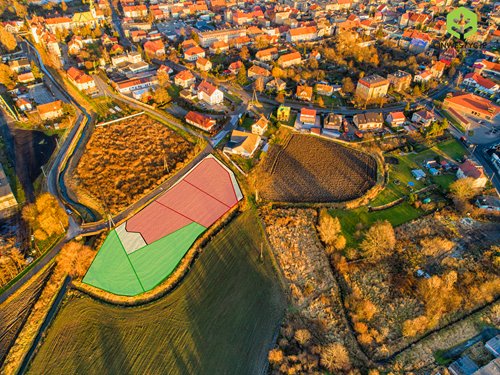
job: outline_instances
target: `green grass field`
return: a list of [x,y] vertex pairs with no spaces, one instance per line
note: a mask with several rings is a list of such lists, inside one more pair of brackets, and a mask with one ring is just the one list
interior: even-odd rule
[[259,260],[260,247],[264,240],[253,212],[249,211],[238,217],[217,235],[203,251],[186,277],[173,292],[157,301],[137,308],[124,308],[105,304],[84,296],[75,297],[67,300],[56,317],[28,372],[34,374],[240,374],[261,374],[267,362],[267,352],[273,345],[273,339],[283,317],[286,301],[275,275],[268,249],[264,246],[264,261]]
[[115,230],[111,231],[105,241],[84,278],[83,282],[115,294],[129,296],[134,296],[154,288],[172,273],[198,236],[207,229],[196,223],[191,223],[186,226],[130,254],[127,254]]

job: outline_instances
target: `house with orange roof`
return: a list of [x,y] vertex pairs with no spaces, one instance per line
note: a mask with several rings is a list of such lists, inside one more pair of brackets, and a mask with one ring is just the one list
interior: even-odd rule
[[500,107],[494,104],[488,99],[469,93],[455,93],[455,94],[445,99],[443,103],[443,109],[452,109],[462,115],[469,115],[474,117],[492,120],[497,116],[500,111]]
[[318,32],[316,26],[305,26],[307,27],[302,27],[290,29],[287,33],[286,38],[287,42],[301,42],[315,40],[318,36]]
[[144,45],[143,47],[146,54],[151,57],[161,57],[165,55],[165,46],[162,40],[156,40],[152,41],[147,41]]
[[433,78],[438,79],[442,77],[445,69],[446,68],[446,64],[444,62],[440,61],[436,61],[431,67],[430,70],[432,74]]
[[391,112],[387,115],[386,120],[386,122],[392,127],[399,127],[403,126],[406,120],[406,118],[403,112]]
[[225,41],[215,41],[210,47],[209,49],[211,54],[217,54],[222,53],[229,50],[229,43]]
[[261,136],[267,131],[269,122],[265,116],[261,115],[259,119],[253,124],[251,126],[251,130],[253,134],[256,134]]
[[188,61],[196,61],[198,58],[206,56],[205,51],[204,49],[198,46],[196,46],[186,50],[184,53],[184,59]]
[[473,66],[475,72],[481,75],[484,71],[485,72],[496,74],[500,74],[500,64],[488,61],[489,60],[484,59],[480,59],[475,62]]
[[241,131],[237,130],[233,130],[229,141],[224,148],[224,152],[236,155],[239,155],[245,158],[249,158],[252,157],[259,146],[261,141],[261,137],[259,135],[248,132]]
[[301,100],[310,101],[312,101],[313,93],[313,88],[310,86],[306,86],[298,85],[296,89],[296,97]]
[[140,5],[135,5],[125,6],[124,5],[123,10],[125,17],[132,18],[142,18],[147,16],[148,10],[146,5],[142,4]]
[[17,77],[18,82],[21,83],[29,83],[35,81],[35,78],[32,72],[27,72],[25,73],[19,74]]
[[184,70],[177,73],[174,77],[174,83],[179,86],[184,88],[188,88],[196,82],[196,79],[194,75],[188,70]]
[[317,83],[314,88],[315,92],[319,95],[330,97],[333,94],[334,90],[333,86],[327,84]]
[[228,69],[231,73],[232,74],[236,75],[243,66],[243,62],[240,60],[233,62],[228,66]]
[[90,76],[86,74],[82,71],[74,67],[70,67],[66,73],[69,81],[74,85],[81,91],[91,91],[95,90],[96,86],[94,79]]
[[201,71],[209,71],[212,69],[212,65],[211,61],[203,57],[199,57],[196,61],[196,67]]
[[52,119],[60,117],[63,115],[63,103],[60,99],[56,101],[39,105],[37,106],[37,110],[40,117],[43,121]]
[[273,47],[258,51],[255,56],[257,60],[264,62],[268,61],[272,61],[278,57],[278,51],[276,47]]
[[302,127],[307,126],[312,127],[310,126],[315,126],[317,122],[317,113],[315,109],[303,108],[302,107],[300,114],[299,119],[302,124],[303,124]]
[[425,70],[415,75],[414,80],[416,82],[429,82],[433,77],[433,76],[432,72],[428,69]]
[[247,75],[249,79],[255,79],[262,78],[266,80],[267,78],[271,76],[271,72],[268,70],[264,68],[257,65],[254,65],[248,69],[247,74]]
[[301,64],[302,60],[301,55],[299,52],[293,52],[280,56],[277,61],[278,65],[282,68],[287,68],[291,66]]

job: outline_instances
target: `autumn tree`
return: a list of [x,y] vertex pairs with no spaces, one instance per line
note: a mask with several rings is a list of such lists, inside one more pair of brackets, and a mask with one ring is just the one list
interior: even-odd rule
[[474,197],[478,193],[478,189],[474,187],[474,180],[470,176],[466,178],[462,178],[457,180],[450,184],[449,189],[451,197],[456,200],[463,201],[467,201]]
[[404,321],[403,325],[402,332],[405,337],[413,337],[420,333],[424,332],[427,328],[428,322],[428,320],[426,316],[418,316],[418,317]]
[[43,74],[38,67],[34,62],[33,60],[30,64],[31,66],[31,71],[35,79],[41,79],[43,78]]
[[268,358],[268,359],[271,364],[271,365],[276,366],[280,365],[283,361],[284,359],[284,355],[282,350],[277,348],[269,351]]
[[64,0],[62,0],[60,4],[62,12],[63,12],[63,14],[67,11],[68,7]]
[[396,239],[393,227],[387,220],[383,221],[379,221],[372,225],[366,234],[364,239],[360,245],[361,249],[366,256],[373,259],[378,259],[386,255],[393,250],[396,244]]
[[320,107],[324,107],[325,103],[324,104],[324,100],[322,96],[319,96],[317,102]]
[[57,257],[57,267],[63,272],[74,278],[80,278],[84,276],[92,261],[96,253],[89,247],[75,241],[73,241],[66,244],[61,250]]
[[276,96],[275,100],[279,103],[284,103],[285,101],[285,96],[283,92],[279,92]]
[[154,91],[153,95],[153,99],[158,105],[162,105],[167,103],[170,102],[171,98],[169,94],[167,89],[164,87],[159,87]]
[[16,39],[13,34],[8,31],[2,26],[0,26],[0,42],[5,49],[9,52],[10,52],[14,51],[17,47],[17,43]]
[[337,373],[340,371],[348,371],[351,365],[348,353],[346,349],[342,344],[338,343],[333,343],[327,345],[323,347],[320,356],[320,361],[321,365],[329,371],[333,373]]
[[345,93],[353,93],[355,89],[354,83],[353,83],[351,78],[350,77],[346,77],[343,79],[342,90]]
[[247,74],[246,69],[244,65],[242,65],[238,72],[237,76],[237,80],[238,84],[242,85],[242,86],[246,84],[247,80]]
[[43,193],[36,199],[35,203],[29,204],[24,207],[22,213],[23,219],[26,220],[34,231],[34,235],[36,239],[42,241],[54,235],[59,235],[64,233],[69,224],[68,216],[63,208],[59,204],[55,197],[48,193]]
[[16,14],[19,18],[23,19],[28,15],[28,11],[26,6],[22,4],[17,1],[14,1],[12,4],[14,8],[14,10]]
[[254,85],[255,90],[260,93],[263,91],[264,91],[264,81],[263,77],[258,77],[255,82]]
[[312,337],[310,332],[306,329],[300,329],[296,331],[294,337],[297,342],[302,346],[306,346],[309,342],[311,338]]
[[248,60],[250,58],[250,54],[247,46],[243,46],[240,51],[240,55],[239,53],[240,58],[244,61]]
[[12,71],[8,65],[1,63],[0,64],[0,84],[2,84],[8,89],[13,89],[16,85],[16,81],[17,75]]
[[318,231],[321,239],[325,244],[329,246],[333,246],[341,233],[341,225],[339,219],[330,215],[326,209],[321,209],[318,226]]

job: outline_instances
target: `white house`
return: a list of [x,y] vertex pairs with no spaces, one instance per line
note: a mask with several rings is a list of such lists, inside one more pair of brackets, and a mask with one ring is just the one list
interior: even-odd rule
[[213,85],[206,81],[203,81],[198,87],[198,99],[207,103],[211,105],[214,105],[222,103],[224,98],[223,92]]
[[488,180],[484,172],[483,167],[477,164],[468,158],[465,162],[460,165],[457,171],[457,178],[465,178],[469,177],[474,180],[473,187],[477,188],[481,188],[485,186]]

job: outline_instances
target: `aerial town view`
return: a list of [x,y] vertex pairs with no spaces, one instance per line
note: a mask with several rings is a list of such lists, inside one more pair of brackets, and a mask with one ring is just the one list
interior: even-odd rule
[[0,375],[145,374],[268,375],[331,374],[370,375],[500,375],[500,3],[489,0],[182,0],[0,0]]

